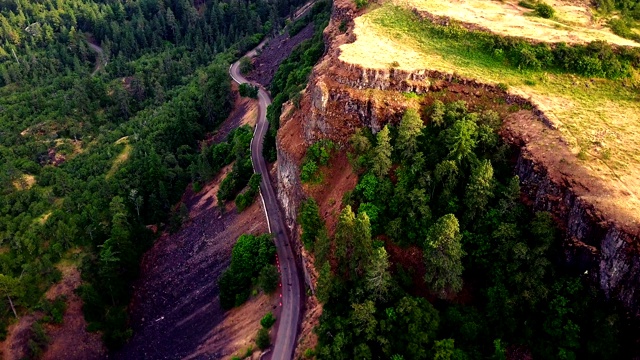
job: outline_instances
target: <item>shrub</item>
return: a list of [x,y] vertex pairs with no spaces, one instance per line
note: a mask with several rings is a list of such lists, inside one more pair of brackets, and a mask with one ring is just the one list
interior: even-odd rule
[[307,348],[304,352],[303,356],[306,358],[313,358],[311,357],[315,356],[315,351],[313,349],[309,348]]
[[543,18],[549,19],[553,17],[555,13],[555,10],[549,5],[545,3],[538,3],[535,7],[535,11],[537,15]]
[[251,59],[247,57],[242,57],[240,60],[240,64],[239,69],[242,74],[246,74],[252,71],[253,69],[253,65]]
[[28,351],[31,358],[38,358],[42,355],[48,344],[50,339],[46,334],[46,332],[44,328],[40,322],[36,320],[33,324],[31,328],[31,337],[28,341]]
[[311,250],[318,234],[324,226],[322,218],[320,217],[318,204],[316,202],[313,198],[309,198],[301,204],[298,216],[298,223],[301,225],[302,231],[301,239],[306,249]]
[[339,30],[341,33],[345,33],[347,30],[347,22],[344,20],[342,20],[339,26]]
[[307,25],[310,22],[311,18],[310,16],[306,16],[296,21],[288,26],[288,33],[290,37],[294,36],[304,29]]
[[202,186],[199,181],[194,181],[192,184],[192,190],[194,193],[198,193],[202,190]]
[[271,343],[270,342],[269,332],[266,328],[261,328],[258,332],[256,340],[256,344],[261,350],[265,350],[269,347]]
[[319,170],[318,166],[315,161],[309,160],[308,160],[303,163],[300,177],[302,182],[305,183],[312,182],[312,180],[316,179],[316,174]]
[[258,96],[258,91],[259,91],[258,87],[245,83],[239,85],[239,92],[240,96],[245,97],[254,98],[255,100]]
[[49,323],[60,324],[63,322],[63,316],[66,309],[66,296],[59,296],[53,301],[46,300],[39,306],[46,314],[43,318],[44,321]]
[[301,171],[301,182],[316,182],[320,180],[317,175],[320,166],[324,166],[328,165],[331,154],[336,146],[331,140],[320,140],[309,147],[305,156]]
[[523,1],[519,1],[518,4],[519,6],[530,9],[535,9],[536,5],[536,3],[531,1],[521,0]]
[[273,316],[272,312],[268,312],[261,320],[260,323],[263,328],[267,329],[271,328],[276,321],[276,318]]
[[355,0],[355,2],[357,9],[361,9],[367,6],[368,4],[368,0]]
[[258,283],[260,287],[266,293],[273,293],[277,289],[280,279],[280,275],[276,266],[270,264],[265,266],[264,266],[260,272]]
[[235,200],[235,204],[238,212],[241,212],[251,205],[253,202],[254,197],[248,196],[250,194],[246,193],[241,193],[236,196]]
[[255,173],[251,177],[248,184],[248,190],[243,193],[237,195],[235,201],[238,212],[241,212],[248,207],[253,203],[257,194],[259,190],[259,186],[261,181],[261,174]]

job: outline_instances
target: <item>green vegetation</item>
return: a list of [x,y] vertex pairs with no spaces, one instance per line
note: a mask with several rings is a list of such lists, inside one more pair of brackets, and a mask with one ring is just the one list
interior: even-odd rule
[[253,66],[252,59],[248,57],[244,56],[240,59],[240,62],[239,69],[242,74],[246,74],[250,73],[253,69]]
[[[577,59],[566,64],[575,65],[574,72],[599,73],[605,72],[612,76],[616,73],[627,73],[632,76],[616,79],[607,79],[590,76],[585,77],[572,74],[573,70],[562,67],[544,67],[537,57],[529,63],[537,67],[527,67],[502,47],[492,48],[493,35],[472,33],[455,25],[443,27],[419,19],[416,15],[405,9],[385,5],[364,15],[365,22],[356,25],[356,30],[382,38],[396,49],[394,55],[405,68],[409,59],[413,59],[409,68],[420,69],[424,68],[456,74],[464,78],[473,78],[482,83],[497,84],[502,88],[530,96],[533,102],[543,107],[551,120],[557,118],[563,129],[563,137],[570,145],[583,149],[590,167],[597,169],[613,187],[618,181],[617,176],[630,176],[635,178],[635,170],[640,162],[637,124],[640,117],[640,106],[636,100],[640,84],[638,80],[638,49],[626,48],[617,48],[612,52],[619,60],[608,61],[608,46],[603,47],[603,57],[595,55],[598,60],[587,58]],[[590,134],[607,129],[625,140],[624,146],[617,146],[613,136],[609,137],[607,152],[601,152],[593,142]],[[573,46],[561,44],[550,50],[555,54],[553,59],[560,59],[563,51],[580,53],[585,48],[596,49],[601,43]],[[495,46],[513,41],[496,37]],[[354,54],[358,51],[351,51],[350,45],[343,46],[344,54]],[[545,45],[537,45],[521,49],[536,49]],[[357,39],[354,47],[364,46],[364,41],[360,46]],[[371,46],[371,39],[367,39],[367,44]],[[628,60],[626,71],[624,63]],[[346,61],[355,61],[346,57]],[[601,161],[606,155],[607,161]]]
[[597,0],[595,2],[600,10],[605,13],[609,13],[615,10],[619,10],[619,16],[613,17],[609,20],[609,26],[614,33],[622,37],[638,42],[640,42],[640,1],[634,0]]
[[[421,22],[420,29],[421,35],[431,37],[432,41],[437,39],[453,41],[454,46],[470,46],[465,52],[473,51],[484,54],[495,59],[494,62],[502,62],[506,60],[511,67],[522,69],[540,70],[566,72],[587,76],[595,76],[609,78],[617,78],[629,76],[631,67],[636,68],[640,67],[640,50],[635,48],[622,48],[614,50],[608,43],[601,41],[595,41],[585,45],[568,45],[560,43],[552,47],[545,43],[532,44],[520,38],[514,37],[503,37],[489,33],[468,31],[456,25],[438,26],[428,22]],[[404,22],[410,19],[387,19],[383,22],[398,21]]]
[[33,359],[37,359],[41,357],[49,342],[49,338],[46,334],[45,329],[40,321],[35,321],[31,327],[30,331],[31,335],[28,341],[27,346],[27,354],[28,358]]
[[265,266],[264,266],[260,272],[258,280],[258,285],[264,292],[269,294],[274,292],[277,290],[280,279],[280,275],[278,269],[275,265],[270,264]]
[[262,327],[267,329],[271,328],[276,321],[276,319],[271,312],[269,312],[261,319],[260,323]]
[[541,3],[536,4],[535,9],[536,14],[541,17],[544,18],[549,19],[554,17],[555,11],[551,6],[543,2],[539,2]]
[[356,5],[357,9],[362,9],[366,7],[369,3],[369,1],[367,0],[354,0],[354,1]]
[[239,92],[240,96],[245,97],[246,97],[257,99],[258,97],[258,92],[259,90],[257,86],[253,86],[245,83],[239,85]]
[[523,0],[518,2],[518,5],[522,6],[522,7],[534,10],[535,14],[543,18],[549,19],[554,17],[555,11],[551,6],[544,2],[535,0]]
[[616,10],[620,10],[623,15],[631,17],[637,20],[640,20],[640,1],[636,0],[596,0],[595,3],[599,10],[606,12],[610,12]]
[[240,193],[236,196],[235,201],[236,207],[239,213],[248,207],[253,203],[260,189],[259,189],[262,178],[261,174],[254,173],[251,177],[248,183],[247,190],[242,193]]
[[[315,353],[318,359],[382,359],[450,358],[463,359],[504,358],[507,346],[523,347],[540,359],[619,358],[633,349],[633,337],[625,333],[632,327],[619,312],[598,295],[597,291],[581,279],[582,269],[566,268],[562,259],[560,238],[550,215],[544,212],[530,213],[520,201],[519,179],[513,176],[510,162],[511,152],[496,133],[502,123],[498,114],[490,110],[469,108],[461,101],[446,103],[431,99],[432,105],[420,112],[409,110],[397,128],[388,127],[388,137],[362,130],[352,138],[353,159],[364,159],[359,181],[340,214],[333,239],[328,237],[312,199],[302,204],[300,217],[304,237],[312,238],[319,278],[317,288],[318,299],[324,303],[320,324],[316,330],[320,340]],[[387,158],[388,149],[393,166],[387,171],[374,172],[377,157]],[[406,259],[414,257],[417,248],[421,250],[424,267]],[[442,299],[431,304],[422,296],[429,295]],[[387,251],[390,247],[395,255],[392,267]],[[429,121],[423,125],[418,114]],[[381,141],[386,151],[379,151]]]
[[256,344],[261,350],[265,350],[271,345],[269,333],[269,329],[273,326],[276,321],[276,319],[270,311],[260,320],[261,327],[257,334],[256,340]]
[[522,0],[518,2],[518,5],[529,9],[535,9],[536,7],[537,2],[533,1],[526,0]]
[[259,329],[256,339],[256,344],[261,350],[265,350],[266,349],[271,345],[269,333],[269,330],[263,327]]
[[[154,235],[145,225],[170,223],[174,229],[186,215],[186,207],[176,205],[190,181],[196,189],[238,154],[233,143],[218,144],[210,148],[199,144],[206,132],[213,131],[227,116],[232,105],[227,67],[239,54],[257,44],[266,34],[279,29],[291,9],[302,1],[196,2],[169,0],[95,1],[91,0],[39,1],[3,1],[0,9],[0,184],[0,298],[0,335],[5,336],[6,327],[14,318],[12,302],[19,317],[37,308],[46,290],[62,276],[55,266],[60,260],[76,259],[84,282],[78,290],[89,329],[102,331],[107,347],[118,347],[131,335],[126,311],[141,254],[153,243]],[[237,175],[228,190],[230,200],[249,181],[251,165],[245,178],[245,163],[236,161]],[[57,322],[63,310],[55,305],[47,316]],[[34,330],[33,356],[44,341]]]
[[45,299],[38,307],[45,314],[41,320],[46,323],[59,324],[63,323],[63,316],[67,306],[65,296],[58,296],[55,300],[51,301]]
[[[254,187],[260,180],[255,178],[253,172],[253,168],[251,160],[250,145],[253,134],[252,129],[246,125],[233,130],[229,137],[228,143],[233,143],[231,150],[235,157],[232,170],[221,183],[217,194],[218,204],[221,206],[227,200],[235,199],[239,192],[248,184],[252,177],[254,178]],[[242,195],[247,198],[241,200],[239,204],[249,206],[255,196],[254,192],[252,198],[248,195]]]
[[311,145],[308,149],[302,164],[300,177],[302,182],[309,183],[317,183],[322,181],[319,171],[321,166],[327,166],[332,152],[336,147],[332,141],[328,140],[321,140]]
[[319,209],[318,205],[313,198],[310,198],[301,203],[300,210],[298,216],[298,223],[300,224],[303,231],[301,238],[303,244],[307,250],[312,250],[312,247],[316,239],[320,234],[323,229],[323,224],[322,219],[319,214]]
[[229,309],[235,306],[239,306],[247,300],[250,293],[250,289],[252,284],[264,268],[270,265],[275,259],[276,249],[270,234],[257,236],[245,234],[239,237],[233,248],[230,267],[223,273],[218,282],[220,290],[220,300],[221,306],[225,309]]
[[627,18],[613,18],[609,20],[608,24],[612,31],[616,34],[622,37],[633,40],[640,43],[640,33],[634,31],[634,29],[638,29],[640,27],[636,20]]
[[319,17],[318,15],[323,16],[330,11],[330,3],[327,1],[318,1],[306,15],[300,18],[293,23],[287,26],[289,37],[292,37],[296,35],[306,27],[310,23],[314,22],[315,26],[319,25],[318,21]]
[[276,161],[276,155],[275,141],[283,104],[287,101],[295,98],[300,99],[296,97],[305,87],[312,69],[315,64],[324,53],[323,30],[328,24],[331,6],[325,0],[315,3],[311,11],[314,28],[314,35],[312,39],[306,40],[296,47],[285,61],[281,63],[271,83],[270,92],[273,98],[272,104],[267,108],[267,116],[270,126],[264,140],[263,153],[268,162]]
[[235,360],[241,360],[246,359],[251,357],[254,351],[254,349],[252,345],[250,345],[245,351],[243,355],[241,356],[234,356],[230,359]]

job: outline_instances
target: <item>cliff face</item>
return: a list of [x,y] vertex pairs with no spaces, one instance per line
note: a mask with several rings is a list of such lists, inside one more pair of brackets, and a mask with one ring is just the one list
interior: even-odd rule
[[619,300],[635,317],[640,317],[640,293],[636,290],[640,285],[640,255],[638,249],[639,239],[637,235],[620,225],[613,219],[606,219],[594,205],[578,194],[581,192],[569,178],[558,177],[550,173],[549,169],[539,162],[523,143],[521,138],[511,143],[521,145],[514,172],[520,177],[523,198],[533,209],[552,213],[565,233],[565,253],[567,261],[572,265],[581,268],[592,282],[598,285],[607,298]]
[[[608,298],[618,300],[640,318],[640,292],[634,290],[640,286],[640,250],[637,225],[627,224],[592,200],[591,194],[598,189],[598,180],[587,174],[582,174],[576,164],[568,165],[564,160],[575,157],[545,114],[525,97],[507,92],[497,86],[457,77],[453,74],[424,70],[411,72],[395,69],[373,70],[339,61],[339,46],[355,40],[350,28],[357,13],[351,0],[335,0],[332,19],[324,34],[327,50],[321,62],[315,67],[298,109],[289,108],[284,111],[277,140],[278,153],[277,182],[278,196],[286,213],[287,223],[297,233],[295,222],[298,205],[307,194],[299,179],[299,167],[307,147],[317,139],[328,138],[344,147],[357,128],[368,127],[375,133],[387,123],[398,123],[405,109],[415,101],[402,93],[424,94],[445,89],[470,102],[488,98],[500,99],[500,103],[526,105],[530,110],[507,116],[502,134],[506,142],[518,149],[518,157],[514,161],[514,171],[521,179],[523,200],[535,210],[550,211],[566,234],[565,253],[568,262],[584,271]],[[540,151],[539,144],[551,145],[559,150],[547,155]],[[325,187],[332,187],[338,179],[326,179]],[[346,33],[339,32],[340,23],[348,25]]]

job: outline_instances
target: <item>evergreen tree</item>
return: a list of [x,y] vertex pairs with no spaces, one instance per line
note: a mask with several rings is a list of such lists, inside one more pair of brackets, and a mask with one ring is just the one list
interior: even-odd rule
[[390,143],[390,137],[388,125],[384,125],[386,126],[376,135],[377,141],[372,160],[372,171],[378,178],[382,178],[387,175],[390,169],[392,164],[391,160],[391,156],[393,149]]
[[350,206],[347,205],[342,211],[339,218],[335,233],[335,256],[337,263],[339,274],[348,275],[348,270],[352,268],[352,263],[349,257],[350,253],[349,253],[352,246],[355,226],[355,215]]
[[366,282],[365,287],[375,300],[383,300],[386,298],[391,282],[391,275],[389,272],[389,262],[387,253],[383,246],[374,249],[370,263],[366,270]]
[[472,220],[475,218],[485,210],[490,199],[493,195],[493,168],[489,160],[483,160],[475,167],[473,169],[466,188],[464,201],[467,208],[465,215],[468,219]]
[[418,138],[424,127],[423,121],[418,113],[415,109],[407,109],[402,118],[398,131],[398,135],[396,143],[396,147],[401,151],[403,157],[406,159],[410,158],[414,155],[418,148]]
[[353,279],[360,277],[364,273],[366,268],[369,267],[373,249],[372,250],[371,227],[369,217],[365,212],[359,212],[355,221],[352,237],[352,241],[350,245],[351,249],[350,263],[351,267],[351,275]]
[[462,279],[461,277],[463,269],[461,260],[465,253],[462,249],[460,241],[462,237],[460,233],[458,221],[453,214],[447,214],[437,220],[435,224],[429,229],[424,248],[424,257],[426,269],[425,279],[431,290],[436,293],[443,299],[450,293],[456,293],[462,289]]

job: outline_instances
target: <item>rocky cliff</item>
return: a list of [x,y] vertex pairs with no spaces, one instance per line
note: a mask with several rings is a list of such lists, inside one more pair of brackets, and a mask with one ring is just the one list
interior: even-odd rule
[[[287,217],[287,223],[296,233],[295,220],[299,203],[308,193],[299,180],[299,167],[307,147],[318,139],[329,138],[346,149],[349,137],[360,127],[368,127],[376,133],[385,123],[397,123],[406,108],[416,100],[405,93],[426,94],[443,90],[470,103],[500,99],[496,104],[517,104],[526,109],[513,114],[504,111],[505,121],[502,137],[517,150],[518,156],[514,160],[514,171],[521,179],[523,200],[534,209],[551,212],[566,235],[565,250],[567,261],[583,270],[592,281],[597,284],[608,298],[618,300],[634,315],[640,317],[640,292],[634,290],[640,286],[640,249],[638,235],[640,231],[637,224],[594,200],[592,194],[599,191],[600,197],[605,190],[598,188],[598,180],[587,174],[573,161],[575,157],[544,112],[522,95],[510,93],[493,84],[485,84],[451,74],[427,70],[409,72],[397,69],[368,69],[339,60],[339,46],[355,40],[351,27],[358,12],[350,0],[335,0],[332,19],[324,33],[327,50],[321,62],[315,67],[298,109],[289,104],[283,113],[277,144],[278,153],[277,182],[278,195]],[[538,151],[543,144],[558,149],[551,154]],[[326,218],[331,218],[327,204],[321,204],[321,211]],[[338,179],[329,178],[323,186],[332,187]],[[341,24],[346,25],[347,31],[340,32]]]

